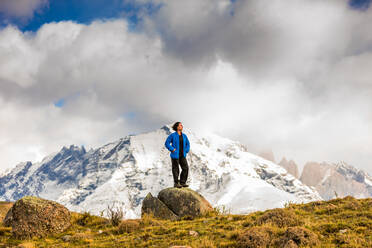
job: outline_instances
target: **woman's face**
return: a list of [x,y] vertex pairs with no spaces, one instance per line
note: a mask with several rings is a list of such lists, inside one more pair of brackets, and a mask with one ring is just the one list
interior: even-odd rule
[[182,123],[179,123],[177,129],[181,131],[183,130],[183,126]]

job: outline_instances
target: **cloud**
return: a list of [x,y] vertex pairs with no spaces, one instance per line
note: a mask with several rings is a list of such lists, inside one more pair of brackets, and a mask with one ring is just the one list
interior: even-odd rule
[[129,30],[126,19],[96,20],[89,24],[80,24],[70,21],[46,23],[36,33],[22,32],[12,25],[0,30],[0,124],[2,128],[0,147],[3,168],[14,166],[16,162],[37,159],[66,145],[73,144],[95,147],[132,133],[152,130],[172,121],[182,121],[185,127],[200,130],[210,130],[247,144],[253,153],[265,149],[273,149],[276,157],[286,156],[302,164],[309,160],[322,161],[345,161],[370,172],[372,137],[372,123],[370,70],[372,34],[369,29],[372,13],[369,9],[362,12],[350,9],[345,1],[296,0],[280,1],[155,1],[162,6],[156,13],[144,16],[136,31]]
[[[372,105],[371,94],[372,86],[369,68],[372,48],[372,34],[368,26],[372,17],[372,10],[357,11],[349,6],[348,1],[295,0],[283,1],[279,0],[247,1],[174,1],[170,2],[159,0],[164,5],[156,15],[148,18],[145,23],[150,31],[159,33],[164,44],[163,53],[183,61],[187,65],[196,68],[206,64],[213,66],[218,59],[229,62],[245,80],[248,86],[256,85],[262,91],[257,100],[266,99],[270,104],[257,105],[256,110],[271,113],[258,115],[252,118],[258,122],[249,120],[247,124],[254,130],[263,122],[270,122],[257,143],[275,146],[284,153],[290,153],[294,157],[318,160],[325,159],[334,160],[343,159],[350,160],[351,155],[345,154],[364,150],[363,154],[356,164],[363,163],[366,169],[370,163],[371,151],[365,149],[372,134],[369,129],[371,112],[366,107]],[[363,135],[367,137],[347,145],[342,143],[350,138],[357,139],[354,135]],[[324,145],[333,147],[321,151],[319,144],[325,142],[324,137],[329,137]],[[307,119],[308,128],[298,123],[300,116]],[[292,144],[290,149],[282,150],[287,142]],[[270,92],[274,88],[273,95],[265,97],[264,92]],[[303,148],[307,146],[311,148],[312,156]],[[302,141],[297,141],[290,137],[290,133]],[[246,142],[250,142],[246,133],[243,138]],[[283,128],[288,137],[281,136]],[[353,120],[354,125],[343,126]],[[257,133],[252,135],[253,140],[257,140]],[[289,99],[275,100],[277,96]],[[236,138],[242,133],[236,130]],[[230,79],[225,82],[232,87]],[[252,96],[245,91],[247,98]],[[307,159],[298,159],[303,163]],[[314,124],[314,129],[309,128]],[[299,133],[295,135],[297,128]]]
[[4,19],[5,16],[5,22],[9,22],[9,19],[14,18],[21,19],[19,20],[26,21],[33,17],[34,13],[38,11],[43,7],[47,6],[48,4],[48,0],[2,0],[0,3],[0,15],[1,13]]

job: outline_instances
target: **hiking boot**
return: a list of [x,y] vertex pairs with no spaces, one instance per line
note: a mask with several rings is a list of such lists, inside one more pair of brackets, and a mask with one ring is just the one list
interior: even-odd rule
[[174,187],[178,188],[182,188],[182,185],[178,182],[176,183],[174,183]]
[[181,183],[179,184],[183,187],[188,187],[189,185],[185,183]]

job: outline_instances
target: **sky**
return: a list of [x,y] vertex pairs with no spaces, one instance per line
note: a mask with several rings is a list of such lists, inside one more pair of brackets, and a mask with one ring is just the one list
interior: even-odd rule
[[301,168],[307,161],[328,162],[344,161],[372,175],[372,28],[372,12],[369,1],[364,0],[202,0],[175,1],[155,0],[0,0],[0,172],[23,161],[37,162],[47,155],[71,144],[82,145],[87,149],[94,148],[128,135],[155,130],[166,124],[181,121],[186,129],[202,132],[210,131],[245,144],[254,153],[272,150],[278,163],[282,157],[294,160]]

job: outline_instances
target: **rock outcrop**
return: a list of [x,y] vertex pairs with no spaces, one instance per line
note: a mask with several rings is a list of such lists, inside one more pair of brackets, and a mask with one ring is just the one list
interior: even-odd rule
[[159,192],[158,197],[170,209],[179,216],[191,215],[192,216],[197,216],[206,214],[208,212],[213,210],[213,208],[209,202],[199,193],[189,188],[180,188],[182,189],[172,187],[164,189]]
[[163,189],[159,192],[157,198],[153,197],[150,192],[144,200],[142,204],[142,210],[141,217],[145,213],[152,212],[155,217],[168,219],[175,220],[179,219],[184,216],[190,216],[195,217],[204,215],[213,210],[212,205],[199,193],[189,188],[179,188],[172,187]]
[[314,162],[308,162],[304,167],[300,180],[309,186],[315,187],[324,200],[328,200],[337,197],[344,197],[349,195],[358,198],[372,197],[372,177],[365,172],[343,162],[335,163],[328,163],[324,162],[320,163]]
[[163,219],[165,219],[176,220],[180,218],[173,212],[161,201],[150,193],[148,193],[142,203],[141,214],[141,218],[145,213],[149,214],[153,214],[155,217]]
[[32,238],[33,236],[42,237],[52,234],[62,232],[70,226],[71,215],[67,208],[57,202],[33,196],[25,196],[14,203],[7,213],[3,221],[4,225],[12,228],[12,233],[15,238],[23,239],[28,238]]
[[283,158],[278,165],[280,165],[284,168],[291,174],[297,178],[299,178],[299,172],[297,164],[292,160],[290,160],[288,161],[284,156]]

